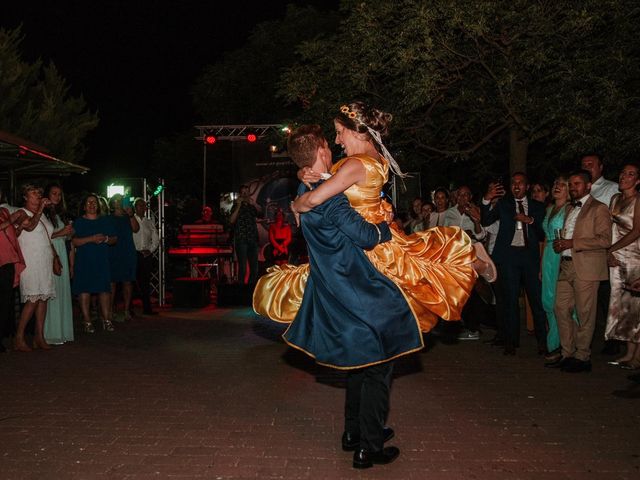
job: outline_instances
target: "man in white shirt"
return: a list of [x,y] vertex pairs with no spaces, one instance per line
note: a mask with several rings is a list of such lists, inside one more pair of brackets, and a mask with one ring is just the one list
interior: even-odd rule
[[[470,188],[465,185],[461,185],[457,190],[457,201],[456,205],[446,210],[444,221],[444,226],[452,226],[459,227],[467,233],[473,241],[483,240],[487,234],[481,223],[481,213],[479,207],[471,203],[472,195]],[[464,327],[457,335],[457,340],[478,340],[480,337],[479,324],[480,326],[480,317],[483,316],[483,307],[481,298],[474,288],[468,301],[462,311],[462,322]]]
[[467,233],[472,239],[481,240],[485,238],[486,232],[481,223],[481,213],[479,207],[471,203],[472,195],[470,188],[465,185],[458,188],[457,204],[446,211],[444,221],[444,226],[455,226],[459,227]]
[[581,158],[581,168],[589,172],[592,178],[592,184],[590,194],[592,197],[609,207],[612,196],[619,192],[618,183],[608,180],[602,176],[604,168],[601,155],[594,153],[583,154]]
[[143,314],[148,315],[153,315],[157,313],[152,310],[150,300],[150,287],[151,273],[153,269],[153,254],[157,249],[159,245],[159,238],[157,230],[153,221],[145,216],[147,209],[146,202],[141,198],[137,198],[134,202],[135,215],[140,227],[139,231],[133,234],[133,238],[137,253],[137,283],[143,305]]
[[[619,193],[618,183],[608,180],[602,176],[604,168],[602,157],[599,153],[586,153],[581,156],[581,168],[589,172],[592,178],[592,184],[590,194],[592,197],[609,207],[611,199],[614,194]],[[605,280],[600,283],[598,291],[598,301],[596,321],[596,338],[600,338],[604,337],[604,331],[606,324],[610,294],[610,285],[609,280]],[[607,340],[601,353],[612,355],[619,353],[621,342],[616,340]]]

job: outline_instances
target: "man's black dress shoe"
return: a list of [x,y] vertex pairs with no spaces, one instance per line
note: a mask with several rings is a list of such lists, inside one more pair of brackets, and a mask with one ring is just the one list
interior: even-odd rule
[[591,372],[592,366],[591,361],[583,361],[573,358],[571,358],[569,362],[565,363],[561,368],[562,372],[572,373]]
[[545,362],[544,366],[547,368],[562,368],[568,363],[572,360],[571,357],[564,357],[560,356],[560,357],[553,361]]
[[516,349],[515,347],[510,345],[506,345],[504,349],[503,354],[507,356],[514,356],[516,353]]
[[[342,449],[345,451],[352,451],[356,450],[359,446],[360,442],[360,435],[355,433],[348,432],[344,431],[342,438]],[[386,442],[393,438],[395,434],[393,428],[386,426],[383,429],[383,442],[387,443]]]
[[158,315],[158,312],[151,310],[147,311],[143,311],[143,315]]
[[376,464],[384,465],[392,462],[400,455],[400,450],[396,447],[384,447],[380,452],[371,452],[364,449],[359,449],[354,452],[353,461],[353,467],[359,469],[369,468]]

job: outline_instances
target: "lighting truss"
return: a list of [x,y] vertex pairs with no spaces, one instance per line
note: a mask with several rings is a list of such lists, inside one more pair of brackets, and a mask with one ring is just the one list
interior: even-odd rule
[[194,127],[199,130],[199,135],[194,139],[204,141],[205,135],[215,135],[218,140],[242,141],[246,141],[246,136],[251,133],[255,134],[259,139],[264,137],[273,132],[281,133],[283,125],[269,124],[265,125],[199,125]]

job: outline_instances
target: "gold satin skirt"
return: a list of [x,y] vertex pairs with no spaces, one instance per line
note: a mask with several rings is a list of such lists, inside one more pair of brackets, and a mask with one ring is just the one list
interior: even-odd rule
[[[471,293],[477,277],[471,264],[477,259],[469,235],[457,227],[438,227],[408,235],[392,224],[392,239],[365,252],[374,266],[397,285],[407,301],[423,332],[429,332],[441,317],[445,320],[459,320],[463,308]],[[297,266],[287,265],[270,267],[265,275],[258,280],[253,297],[253,307],[256,312],[275,321],[287,323],[293,321],[300,305],[309,271],[309,264]]]

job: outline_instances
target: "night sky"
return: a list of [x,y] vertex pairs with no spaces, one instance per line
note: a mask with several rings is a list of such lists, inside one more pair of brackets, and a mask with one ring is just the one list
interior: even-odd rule
[[88,186],[101,180],[104,175],[140,176],[152,153],[154,139],[192,128],[198,121],[192,111],[190,87],[204,66],[220,58],[222,53],[242,46],[254,26],[260,22],[284,17],[287,3],[320,5],[338,2],[275,0],[255,2],[187,0],[129,1],[112,0],[90,1],[27,1],[5,3],[0,14],[0,27],[14,28],[21,24],[24,37],[22,51],[27,62],[40,58],[53,61],[70,85],[74,95],[82,94],[92,111],[98,111],[101,124],[87,139],[88,152],[83,162],[93,170],[81,180]]

